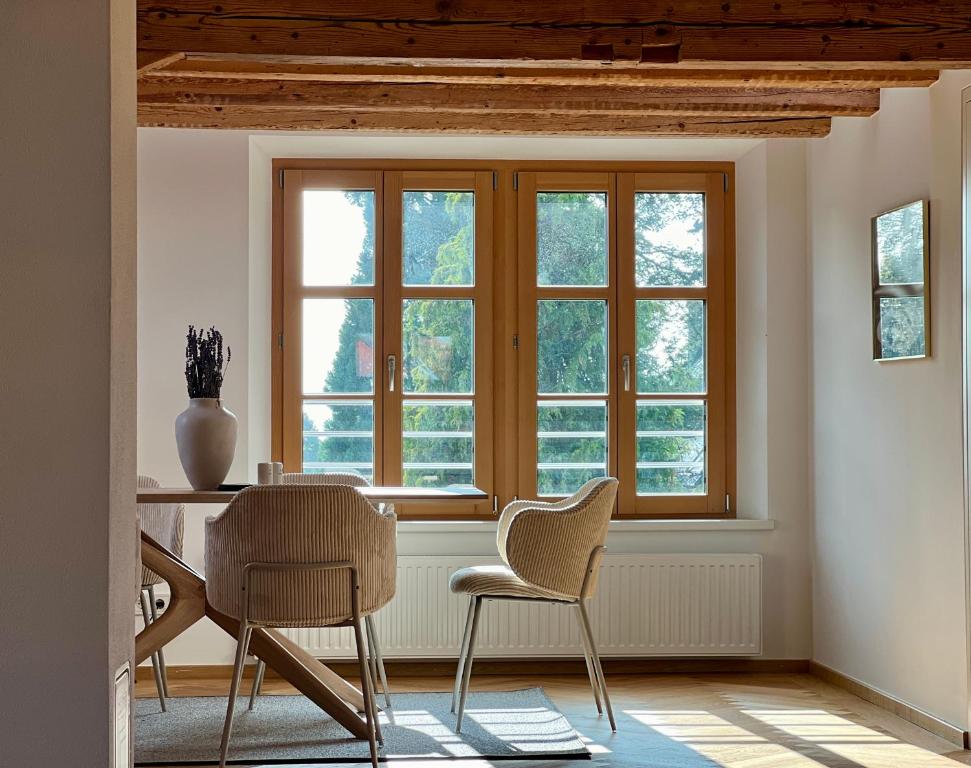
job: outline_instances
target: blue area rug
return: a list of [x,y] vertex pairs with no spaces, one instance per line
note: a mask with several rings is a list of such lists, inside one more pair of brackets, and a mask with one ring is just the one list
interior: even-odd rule
[[[380,750],[382,757],[418,759],[514,759],[589,758],[590,754],[569,722],[555,707],[540,687],[515,692],[470,692],[461,734],[454,733],[455,717],[451,712],[451,693],[405,693],[392,695],[392,710],[380,714],[384,743]],[[248,697],[238,699],[229,755],[229,763],[287,764],[367,762],[369,758],[368,742],[351,738],[343,728],[303,696],[262,695],[253,712],[247,711]],[[178,697],[167,699],[168,711],[162,714],[157,699],[138,699],[135,703],[135,765],[217,765],[220,739],[226,710],[226,697]]]

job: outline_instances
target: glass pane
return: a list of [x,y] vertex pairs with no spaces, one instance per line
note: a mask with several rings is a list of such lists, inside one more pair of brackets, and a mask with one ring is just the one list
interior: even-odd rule
[[598,300],[542,300],[537,302],[537,391],[542,394],[605,393],[607,386],[607,302]]
[[374,312],[372,299],[311,298],[303,300],[302,345],[303,349],[302,366],[303,390],[305,394],[328,393],[352,393],[373,392],[373,346]]
[[700,300],[637,300],[636,307],[637,391],[647,393],[703,393],[705,389],[705,302]]
[[924,282],[923,266],[924,236],[923,203],[919,201],[899,209],[879,216],[876,220],[876,244],[880,284],[911,284]]
[[638,401],[636,408],[636,462],[637,493],[641,495],[664,494],[705,494],[705,405],[703,401]]
[[703,286],[705,278],[704,228],[704,193],[664,193],[642,192],[635,194],[635,277],[637,286]]
[[409,191],[403,193],[403,232],[403,284],[416,286],[439,285],[472,285],[474,270],[474,193],[450,191]]
[[924,297],[910,297],[880,298],[879,330],[883,359],[917,356],[925,355]]
[[542,495],[569,495],[575,492],[585,481],[607,475],[607,409],[605,400],[595,401],[541,401],[537,403],[537,492]]
[[607,255],[607,193],[579,192],[541,192],[536,195],[537,259],[537,286],[604,286],[608,280]]
[[374,191],[304,190],[303,195],[303,241],[302,245],[303,284],[308,286],[369,285],[374,283],[374,232]]
[[404,401],[402,407],[403,440],[402,444],[403,482],[404,486],[439,487],[451,485],[474,485],[474,409],[472,401],[427,401]]
[[469,300],[410,299],[402,301],[403,391],[410,393],[432,393],[471,394],[473,390],[473,302]]
[[373,406],[371,402],[351,403],[342,402],[306,401],[303,405],[303,472],[310,473],[337,472],[356,472],[373,482]]

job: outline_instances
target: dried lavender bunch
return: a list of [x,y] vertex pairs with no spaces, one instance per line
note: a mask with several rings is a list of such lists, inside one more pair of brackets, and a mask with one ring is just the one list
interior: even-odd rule
[[223,336],[219,331],[212,327],[207,331],[198,330],[190,324],[187,335],[185,373],[189,398],[219,398],[225,372],[231,359],[231,350],[227,345],[224,370],[223,345]]

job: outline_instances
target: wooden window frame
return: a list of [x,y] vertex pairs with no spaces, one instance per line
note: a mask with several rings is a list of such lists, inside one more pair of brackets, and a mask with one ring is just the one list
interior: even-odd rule
[[[616,192],[616,174],[612,172],[547,171],[518,173],[519,238],[518,251],[519,277],[519,414],[519,494],[526,498],[537,498],[537,429],[538,402],[573,401],[606,402],[607,420],[607,472],[615,477],[618,473],[617,428],[617,377],[611,363],[615,355],[617,321],[615,287],[617,279]],[[542,192],[573,192],[605,193],[607,203],[606,217],[607,233],[607,283],[603,286],[537,286],[536,234],[536,195]],[[538,393],[536,385],[538,368],[537,307],[541,300],[586,300],[603,301],[607,306],[607,347],[606,362],[607,386],[605,393],[551,395]]]
[[[632,446],[629,450],[618,450],[620,477],[624,479],[619,488],[619,516],[634,518],[668,516],[706,518],[734,517],[734,485],[729,478],[734,476],[734,389],[729,400],[729,348],[734,352],[734,313],[733,288],[734,260],[727,259],[726,226],[726,177],[719,173],[627,173],[618,175],[618,219],[626,225],[618,224],[618,317],[619,356],[630,355],[632,387],[619,389],[620,412],[618,443],[622,446]],[[634,237],[634,196],[639,192],[695,192],[705,195],[705,282],[701,287],[657,287],[637,286],[634,276],[636,258]],[[636,495],[636,409],[638,401],[662,400],[701,400],[705,402],[706,426],[706,495]],[[706,303],[705,346],[706,387],[704,393],[676,393],[650,394],[637,392],[636,301],[649,299],[702,300]]]
[[[280,446],[274,449],[274,460],[282,461],[287,472],[302,471],[302,406],[305,401],[322,400],[337,402],[373,404],[373,466],[375,484],[384,484],[382,430],[378,428],[383,422],[382,399],[380,395],[383,379],[378,368],[374,371],[372,392],[368,393],[327,393],[304,395],[301,370],[302,336],[301,308],[304,299],[321,298],[369,299],[373,301],[373,319],[374,323],[373,356],[375,361],[384,360],[383,305],[383,234],[378,224],[383,218],[383,195],[380,172],[363,170],[286,170],[284,174],[283,239],[279,269],[282,280],[280,310],[281,321],[279,339],[286,340],[286,346],[280,348],[280,382],[291,380],[298,383],[295,387],[280,388]],[[297,246],[292,253],[286,250],[289,244],[299,245],[301,238],[300,194],[308,187],[319,189],[345,189],[374,191],[375,240],[374,245],[374,285],[326,286],[303,286],[302,265]]]
[[[385,261],[384,300],[386,310],[384,332],[386,356],[392,350],[398,351],[397,379],[399,386],[388,387],[388,364],[383,365],[383,401],[386,412],[383,423],[385,434],[401,434],[401,407],[404,400],[472,401],[474,405],[474,476],[476,486],[491,493],[493,487],[492,470],[493,445],[492,386],[493,377],[491,324],[493,307],[492,284],[492,174],[485,171],[448,171],[397,170],[384,172],[384,198],[386,202],[384,222]],[[413,191],[473,191],[475,195],[474,277],[472,286],[406,286],[403,281],[402,214],[401,200],[404,192]],[[469,300],[473,302],[473,392],[469,394],[413,394],[404,392],[403,379],[404,368],[400,318],[402,301],[414,298]],[[385,439],[383,456],[384,482],[389,485],[400,485],[402,481],[401,441]],[[448,512],[449,516],[489,516],[492,505],[476,502]],[[432,506],[400,505],[405,516],[441,518],[442,514]]]
[[[523,330],[522,237],[519,224],[525,196],[523,186],[529,173],[616,174],[615,208],[620,211],[624,203],[620,190],[628,174],[661,174],[672,182],[677,174],[705,174],[723,193],[723,221],[715,234],[709,221],[706,231],[722,238],[723,247],[721,268],[724,276],[723,351],[724,449],[724,499],[709,492],[706,510],[690,510],[661,502],[648,511],[630,502],[634,490],[621,487],[615,516],[623,518],[729,518],[735,516],[736,447],[735,442],[735,303],[734,163],[727,162],[668,162],[436,160],[365,159],[357,160],[282,158],[272,162],[272,292],[271,451],[274,460],[286,460],[283,438],[293,430],[284,419],[288,394],[284,383],[291,351],[300,352],[299,338],[291,338],[285,294],[285,208],[283,174],[295,171],[401,173],[402,183],[407,179],[429,179],[442,172],[474,173],[491,195],[491,212],[477,197],[476,234],[488,231],[492,243],[476,245],[476,285],[482,268],[491,282],[490,325],[476,318],[476,354],[491,345],[491,381],[480,383],[481,364],[476,365],[476,399],[492,410],[491,456],[477,450],[476,484],[493,496],[493,504],[470,504],[453,507],[410,505],[400,510],[403,519],[491,519],[507,502],[529,495],[523,479],[531,477],[535,488],[535,466],[527,467],[523,458],[522,367],[528,335]],[[386,182],[382,201],[375,200],[376,289],[387,290],[388,279],[379,273],[389,232],[388,215],[379,213],[379,205],[388,206]],[[386,344],[382,343],[379,357],[376,342],[375,359],[375,421],[378,425],[378,389],[386,386]],[[617,253],[611,264],[622,263],[625,248],[633,249],[632,235],[617,227],[610,240]],[[386,482],[386,446],[379,447],[375,428],[375,482]],[[619,429],[618,409],[622,393],[612,393],[607,405],[613,412],[610,429]],[[385,337],[389,331],[377,305],[388,306],[387,300],[376,302],[375,335]],[[608,458],[610,472],[617,474],[623,470],[622,454],[614,450]],[[611,389],[617,386],[618,374],[612,354],[608,368]],[[624,331],[612,327],[610,344],[621,343]],[[288,471],[295,468],[291,447]],[[614,434],[614,445],[623,437]],[[479,226],[486,219],[491,227]]]

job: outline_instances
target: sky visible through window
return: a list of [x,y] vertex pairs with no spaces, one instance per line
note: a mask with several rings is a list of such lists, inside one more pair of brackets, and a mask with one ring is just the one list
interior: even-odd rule
[[[303,284],[310,286],[361,284],[355,279],[360,270],[368,226],[365,220],[365,210],[340,190],[306,190],[304,194],[303,227]],[[322,392],[324,381],[333,367],[340,344],[340,337],[335,331],[341,327],[348,312],[344,300],[306,302],[304,308],[304,329],[324,329],[328,332],[312,333],[312,343],[304,342],[303,371],[304,392]]]

